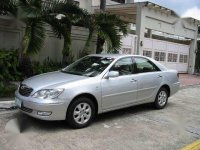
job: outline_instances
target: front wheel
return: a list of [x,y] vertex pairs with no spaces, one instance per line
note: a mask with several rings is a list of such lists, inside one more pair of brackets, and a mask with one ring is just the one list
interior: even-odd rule
[[67,118],[66,119],[69,125],[74,128],[82,128],[88,126],[92,121],[94,117],[95,112],[95,108],[93,103],[89,98],[83,97],[79,97],[81,98],[78,98],[69,106],[67,114]]
[[168,92],[166,88],[162,87],[163,88],[160,88],[156,96],[156,98],[154,102],[154,106],[158,109],[161,109],[165,107],[167,103],[168,99]]

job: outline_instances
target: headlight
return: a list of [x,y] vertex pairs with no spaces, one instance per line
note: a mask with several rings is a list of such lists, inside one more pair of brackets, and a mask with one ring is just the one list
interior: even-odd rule
[[63,89],[43,89],[45,90],[40,90],[36,92],[32,95],[32,97],[37,98],[46,99],[47,98],[51,98],[52,99],[57,97],[65,90]]

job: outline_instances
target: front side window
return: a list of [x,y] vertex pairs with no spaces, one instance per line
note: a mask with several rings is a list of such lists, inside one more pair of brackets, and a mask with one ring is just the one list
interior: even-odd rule
[[78,75],[92,77],[96,76],[102,73],[114,59],[115,58],[107,57],[91,56],[87,56],[77,61],[70,65],[66,68],[62,70],[62,72]]
[[133,73],[133,62],[131,57],[127,57],[129,58],[123,58],[119,60],[114,64],[110,70],[111,71],[118,71],[120,76],[124,75],[128,75]]
[[149,60],[145,58],[141,58],[137,57],[139,58],[134,58],[137,68],[136,66],[136,72],[139,73],[149,72],[160,71],[158,67]]

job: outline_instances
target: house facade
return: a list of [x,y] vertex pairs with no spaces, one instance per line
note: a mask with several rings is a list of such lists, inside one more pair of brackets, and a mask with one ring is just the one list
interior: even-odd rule
[[[194,73],[196,51],[198,28],[200,21],[193,18],[182,18],[174,11],[170,9],[148,1],[144,2],[134,2],[134,0],[107,0],[107,4],[106,9],[107,12],[119,15],[122,18],[130,23],[130,34],[122,39],[122,47],[120,53],[136,54],[143,55],[153,58],[161,63],[167,67],[171,69],[175,69],[182,73]],[[100,0],[77,0],[79,6],[88,10],[91,12],[98,12],[99,10]]]

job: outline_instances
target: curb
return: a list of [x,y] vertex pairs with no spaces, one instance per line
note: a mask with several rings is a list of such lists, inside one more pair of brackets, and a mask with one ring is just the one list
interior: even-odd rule
[[182,150],[199,150],[200,148],[200,140],[198,140],[188,145],[181,149]]
[[15,100],[12,100],[8,101],[0,101],[0,104],[8,104],[15,103]]

